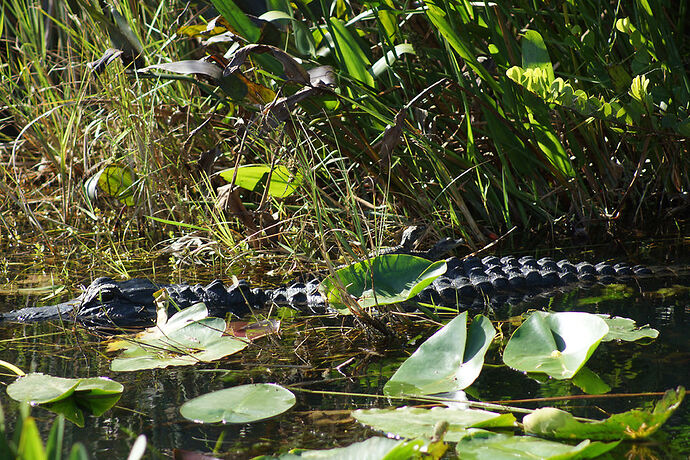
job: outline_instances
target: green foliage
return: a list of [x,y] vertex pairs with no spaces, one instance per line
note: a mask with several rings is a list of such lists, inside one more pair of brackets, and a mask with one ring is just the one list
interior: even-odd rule
[[296,403],[295,394],[277,384],[250,384],[216,391],[197,397],[186,402],[180,407],[180,412],[185,418],[200,423],[251,423],[278,415],[290,409]]
[[238,352],[245,348],[249,343],[233,337],[225,336],[226,322],[220,318],[207,317],[208,313],[204,304],[197,304],[174,314],[171,318],[144,332],[138,338],[128,339],[110,345],[109,351],[122,350],[120,355],[111,362],[112,371],[121,372],[177,366],[193,365],[202,362],[210,362]]
[[463,312],[438,331],[420,346],[401,366],[386,384],[383,392],[388,395],[420,395],[458,391],[472,384],[479,375],[484,364],[484,356],[496,333],[490,321],[482,315],[477,315],[467,328],[467,312]]
[[348,295],[353,296],[361,308],[398,303],[409,299],[415,296],[447,270],[445,261],[432,262],[419,257],[402,254],[384,254],[338,269],[335,274],[337,280],[331,275],[321,283],[320,289],[329,303],[346,315],[348,311],[341,297],[340,285],[346,290]]
[[572,378],[581,368],[590,357],[608,331],[608,325],[599,317],[588,313],[574,312],[549,313],[536,311],[532,313],[526,321],[514,332],[504,350],[503,359],[508,366],[521,371],[545,373],[554,378],[561,379]]
[[293,194],[298,188],[302,180],[301,174],[293,175],[290,173],[289,169],[284,166],[278,166],[272,169],[269,165],[246,165],[238,167],[235,174],[235,169],[227,169],[218,173],[228,182],[232,182],[233,178],[236,185],[251,191],[264,192],[259,187],[260,184],[268,185],[268,195],[277,198],[285,198]]
[[119,399],[124,388],[121,384],[106,378],[93,378],[75,379],[61,378],[39,373],[33,373],[20,377],[6,388],[8,395],[15,400],[27,402],[32,405],[39,405],[53,412],[60,414],[77,425],[84,427],[84,410],[98,417],[114,406]]

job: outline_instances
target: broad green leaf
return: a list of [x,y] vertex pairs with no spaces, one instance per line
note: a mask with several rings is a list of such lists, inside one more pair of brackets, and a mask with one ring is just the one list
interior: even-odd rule
[[67,379],[38,373],[33,373],[19,378],[7,387],[7,392],[10,397],[19,401],[25,401],[33,405],[39,405],[53,412],[61,414],[79,426],[84,426],[84,417],[83,410],[99,417],[119,400],[124,387],[119,383],[106,378]]
[[254,460],[297,460],[301,459],[346,460],[424,460],[440,458],[442,454],[429,457],[427,451],[430,447],[429,441],[419,440],[410,441],[390,439],[382,437],[373,437],[364,441],[352,444],[346,447],[322,450],[298,450],[275,457],[258,457]]
[[111,197],[116,198],[125,205],[130,206],[134,206],[134,190],[133,186],[136,179],[135,173],[128,167],[113,164],[107,166],[86,181],[84,185],[85,193],[89,199],[94,200],[101,196]]
[[607,384],[595,373],[585,366],[578,371],[572,379],[572,383],[583,391],[588,394],[603,394],[608,393],[612,388]]
[[448,428],[443,439],[450,442],[457,442],[465,436],[468,428],[510,428],[515,426],[515,417],[511,414],[500,414],[483,410],[436,407],[430,409],[406,407],[392,409],[378,409],[356,410],[352,412],[352,416],[360,422],[381,431],[402,437],[411,438],[430,438],[439,422],[448,422]]
[[[446,271],[446,261],[431,262],[423,258],[402,254],[385,254],[337,270],[336,275],[349,294],[355,298],[360,307],[365,308],[377,305],[387,305],[407,300],[415,296],[435,279]],[[348,310],[342,308],[344,303],[341,298],[340,293],[333,278],[330,276],[321,283],[320,290],[329,303],[344,313]]]
[[[294,193],[298,188],[302,181],[302,175],[298,173],[293,175],[287,167],[281,165],[274,168],[271,175],[268,194],[276,198],[284,198]],[[238,167],[235,183],[238,186],[248,190],[261,192],[256,190],[258,185],[266,180],[271,170],[270,165],[247,165]],[[232,181],[235,169],[231,168],[220,172],[220,176],[228,182]]]
[[180,408],[180,412],[185,418],[200,423],[249,423],[279,415],[292,407],[296,401],[294,394],[281,386],[274,384],[249,384],[212,392],[185,402]]
[[480,314],[476,316],[467,329],[467,312],[463,312],[438,331],[421,345],[401,366],[384,387],[384,392],[387,396],[404,394],[421,395],[461,390],[472,384],[481,372],[485,354],[494,337],[496,332],[488,319]]
[[521,41],[522,47],[522,67],[526,69],[534,68],[538,68],[545,72],[548,85],[554,80],[554,70],[546,46],[542,37],[537,31],[530,29],[525,32]]
[[120,372],[176,366],[192,365],[201,362],[210,362],[238,352],[245,348],[249,343],[233,337],[223,336],[226,325],[225,321],[219,318],[207,318],[193,322],[177,330],[168,333],[164,337],[141,340],[133,339],[131,343],[125,347],[119,357],[115,358],[111,364],[111,370]]
[[212,0],[210,1],[227,22],[231,25],[235,32],[236,32],[246,39],[251,43],[257,43],[261,35],[261,29],[253,23],[249,17],[231,0]]
[[460,440],[456,446],[456,451],[462,460],[482,460],[486,459],[499,460],[531,460],[536,459],[547,460],[551,459],[556,460],[595,458],[616,447],[619,442],[607,443],[583,441],[575,446],[528,436],[514,436],[478,430]]
[[523,418],[525,433],[559,439],[581,439],[604,440],[633,439],[643,439],[651,435],[660,428],[679,406],[685,396],[685,390],[682,386],[676,390],[668,390],[662,399],[658,401],[653,410],[640,410],[636,409],[614,415],[605,420],[593,422],[581,422],[577,420],[570,414],[558,409],[549,407],[539,409]]
[[589,358],[608,331],[608,327],[602,319],[595,315],[579,312],[548,313],[538,311],[533,313],[513,334],[505,348],[503,356],[504,363],[515,369],[526,372],[545,373],[556,379],[567,379],[573,377]]
[[416,54],[414,47],[410,44],[399,44],[394,47],[394,50],[389,50],[385,55],[375,62],[371,68],[371,72],[375,77],[379,76],[391,67],[401,54]]
[[609,331],[602,340],[603,341],[621,340],[630,342],[646,338],[654,339],[658,337],[659,331],[648,326],[637,327],[635,321],[629,318],[619,317],[611,317],[608,315],[597,315],[605,321],[609,328]]
[[368,58],[360,46],[347,28],[341,20],[333,17],[332,16],[329,20],[333,34],[334,47],[337,55],[344,64],[348,74],[355,79],[371,87],[375,86],[374,78],[369,69],[371,64]]

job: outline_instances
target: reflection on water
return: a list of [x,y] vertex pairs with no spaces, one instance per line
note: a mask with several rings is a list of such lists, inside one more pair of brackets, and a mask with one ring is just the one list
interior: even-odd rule
[[[133,439],[142,432],[147,435],[150,445],[167,454],[173,448],[211,452],[221,437],[220,451],[234,459],[277,452],[295,447],[324,448],[348,444],[369,437],[373,432],[354,423],[348,414],[349,409],[387,405],[389,400],[296,391],[298,403],[292,411],[268,421],[236,426],[208,426],[191,423],[180,416],[178,408],[186,400],[214,390],[245,383],[273,382],[305,389],[353,393],[382,394],[382,387],[404,357],[421,342],[417,334],[428,335],[435,329],[431,324],[400,324],[396,327],[404,340],[389,342],[368,336],[360,330],[342,324],[341,319],[297,319],[285,322],[279,337],[262,338],[238,355],[208,365],[126,373],[112,373],[100,337],[71,325],[38,324],[0,327],[0,357],[28,372],[41,372],[64,377],[108,376],[122,383],[126,390],[116,407],[101,417],[89,417],[83,429],[66,423],[65,445],[82,441],[94,458],[125,458]],[[551,297],[540,296],[510,310],[494,312],[506,318],[530,308],[605,313],[633,318],[639,324],[649,324],[661,332],[658,339],[649,343],[602,343],[587,366],[612,387],[611,394],[658,392],[690,383],[690,276],[681,246],[642,254],[646,263],[658,266],[673,262],[675,271],[618,285],[564,290]],[[569,382],[552,380],[540,383],[503,367],[486,367],[468,393],[483,400],[529,399],[582,393]],[[633,451],[633,459],[652,454],[658,458],[683,458],[690,454],[690,405],[686,400],[653,443],[619,448],[620,456]],[[649,407],[658,397],[562,399],[549,404],[569,410],[576,415],[596,418],[637,407]],[[45,293],[5,288],[0,290],[0,312],[33,303]],[[0,396],[9,426],[13,426],[18,404],[7,398],[3,388]],[[32,412],[46,433],[55,416],[37,407]],[[500,356],[492,349],[486,360],[490,363],[500,364]],[[7,385],[13,378],[4,374],[0,380]]]

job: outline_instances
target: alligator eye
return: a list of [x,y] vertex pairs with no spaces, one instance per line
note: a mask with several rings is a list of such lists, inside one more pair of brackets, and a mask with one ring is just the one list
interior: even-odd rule
[[109,290],[104,290],[99,293],[98,297],[99,301],[104,303],[109,302],[115,299],[115,294],[113,291]]

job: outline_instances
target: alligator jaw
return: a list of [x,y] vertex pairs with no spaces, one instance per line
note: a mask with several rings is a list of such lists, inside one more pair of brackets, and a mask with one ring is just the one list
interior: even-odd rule
[[24,323],[48,320],[54,320],[63,318],[67,320],[73,321],[75,309],[79,306],[80,302],[79,298],[62,303],[45,307],[30,307],[6,313],[0,314],[0,322],[7,321]]

